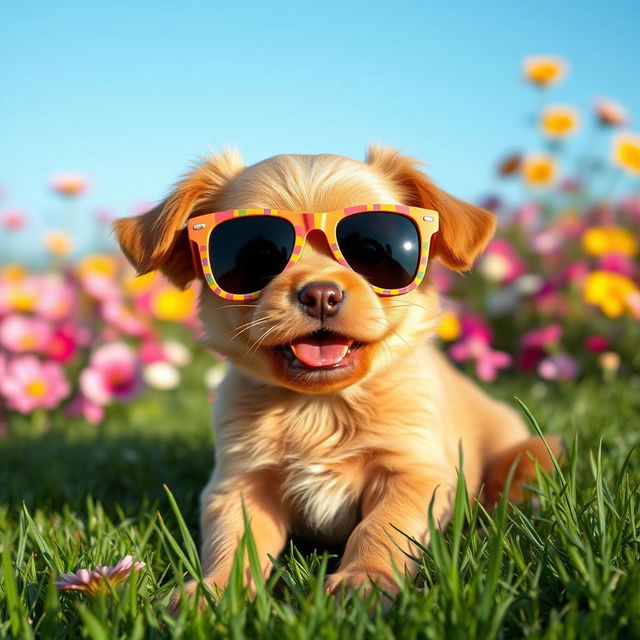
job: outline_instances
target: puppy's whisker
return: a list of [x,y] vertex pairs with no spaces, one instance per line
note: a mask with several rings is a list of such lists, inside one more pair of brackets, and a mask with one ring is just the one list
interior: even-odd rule
[[271,320],[269,319],[271,318],[265,317],[256,319],[244,324],[237,328],[235,332],[232,334],[231,339],[235,339],[244,332],[262,324]]
[[247,354],[251,354],[255,353],[265,340],[271,333],[279,328],[277,324],[271,327],[264,332],[250,347]]

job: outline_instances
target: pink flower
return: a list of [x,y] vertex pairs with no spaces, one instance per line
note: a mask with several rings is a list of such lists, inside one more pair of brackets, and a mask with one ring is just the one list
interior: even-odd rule
[[0,344],[9,350],[17,353],[36,352],[42,353],[51,339],[52,331],[51,325],[47,321],[43,319],[14,314],[9,316],[0,322]]
[[111,300],[104,303],[101,308],[103,317],[110,327],[126,335],[137,337],[143,337],[149,334],[150,330],[148,324],[130,309],[120,300]]
[[550,346],[558,342],[562,336],[563,332],[562,328],[558,323],[554,323],[528,332],[523,335],[521,339],[521,344],[523,348],[534,348],[538,347],[542,348]]
[[525,272],[526,268],[526,264],[516,252],[511,244],[506,240],[502,238],[495,238],[488,246],[481,259],[479,265],[480,272],[489,280],[503,284],[507,284],[512,282]]
[[559,353],[548,357],[541,361],[538,366],[538,372],[541,377],[548,380],[552,380],[561,382],[574,379],[578,373],[578,367],[574,358],[565,353]]
[[124,402],[132,399],[140,388],[138,361],[135,353],[129,346],[122,342],[113,342],[97,349],[90,358],[89,366],[80,375],[80,387],[82,392],[87,399],[95,404],[103,406],[113,401]]
[[140,348],[139,354],[141,359],[144,364],[149,364],[168,360],[162,344],[152,340],[150,340],[143,343]]
[[515,224],[525,230],[532,230],[537,224],[539,219],[540,213],[538,205],[533,202],[522,205],[518,210],[517,208],[514,218]]
[[608,253],[600,256],[598,260],[598,268],[604,270],[622,274],[630,278],[634,278],[636,269],[633,262],[629,257],[619,253]]
[[9,407],[25,414],[40,408],[51,409],[56,407],[70,393],[70,387],[65,377],[62,367],[54,362],[43,363],[34,356],[23,356],[9,361],[5,375],[0,381],[0,390],[6,399]]
[[622,210],[632,221],[636,222],[640,222],[640,195],[629,195],[620,201],[620,206]]
[[73,313],[76,302],[76,290],[69,281],[64,279],[60,274],[49,274],[33,279],[32,286],[37,289],[37,294],[34,312],[50,320],[61,320],[69,316]]
[[0,224],[9,231],[17,231],[21,229],[26,225],[27,219],[25,213],[17,209],[6,211],[0,218]]
[[78,394],[72,400],[67,410],[69,415],[72,417],[82,416],[86,421],[93,425],[98,424],[104,419],[105,413],[104,407],[96,404],[85,398],[82,394]]
[[451,347],[450,352],[452,358],[457,361],[475,360],[476,364],[476,373],[481,380],[488,382],[493,381],[496,377],[499,369],[507,367],[511,364],[511,358],[508,353],[492,350],[487,342],[479,336],[475,335],[464,339],[458,342]]
[[591,270],[587,262],[585,261],[578,261],[567,266],[562,275],[561,279],[571,285],[582,285],[586,277]]
[[80,569],[74,573],[65,573],[61,575],[59,580],[54,583],[59,590],[70,590],[81,591],[93,596],[102,591],[108,592],[110,587],[115,588],[127,579],[132,571],[137,572],[145,566],[144,562],[133,562],[133,558],[130,554],[123,558],[114,566],[110,567],[98,564],[93,572],[86,569]]

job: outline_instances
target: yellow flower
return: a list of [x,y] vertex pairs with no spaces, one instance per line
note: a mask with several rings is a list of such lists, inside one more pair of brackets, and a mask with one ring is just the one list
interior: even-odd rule
[[10,263],[4,266],[0,269],[0,276],[4,279],[10,282],[18,282],[24,279],[27,275],[27,271],[23,265]]
[[37,299],[35,290],[16,285],[9,287],[8,299],[10,307],[15,311],[28,313],[34,311],[36,307]]
[[52,231],[45,236],[44,242],[47,249],[55,256],[61,257],[69,254],[72,248],[72,241],[69,235],[61,231]]
[[583,295],[585,302],[598,306],[609,317],[618,317],[631,310],[631,298],[638,291],[632,280],[625,276],[617,273],[598,270],[589,274],[585,281]]
[[618,227],[594,227],[586,231],[582,238],[582,245],[585,252],[592,256],[600,256],[604,254],[613,253],[621,254],[630,257],[636,256],[637,250],[637,244],[633,235],[628,230]]
[[50,185],[52,189],[63,196],[72,197],[80,195],[86,191],[88,187],[88,181],[84,176],[76,174],[60,174],[62,175],[53,176],[50,181]]
[[544,56],[532,56],[525,58],[523,65],[524,75],[526,80],[538,86],[543,87],[558,83],[565,77],[568,67],[567,63],[561,57],[546,55]]
[[612,156],[612,160],[615,165],[634,175],[640,175],[640,135],[628,132],[619,134],[613,139]]
[[196,295],[192,288],[181,291],[170,286],[166,286],[158,291],[152,298],[151,303],[151,307],[152,311],[157,318],[161,320],[176,322],[184,321],[192,316],[195,310]]
[[135,296],[151,290],[158,280],[159,279],[159,275],[157,271],[152,271],[142,275],[138,276],[125,282],[125,290],[131,295]]
[[557,168],[554,157],[547,154],[532,154],[524,157],[521,166],[522,177],[527,185],[533,187],[546,187],[552,185],[555,181],[557,177]]
[[547,136],[551,138],[559,139],[567,137],[573,134],[577,131],[579,124],[579,115],[576,109],[570,106],[562,105],[553,105],[546,108],[542,113],[540,125],[543,133]]
[[441,320],[438,329],[438,336],[445,341],[454,341],[460,336],[461,330],[460,322],[457,314],[450,312],[444,312],[441,316]]
[[104,254],[94,254],[84,258],[78,263],[77,268],[78,274],[83,275],[95,274],[112,277],[117,273],[118,267],[116,259],[112,256]]

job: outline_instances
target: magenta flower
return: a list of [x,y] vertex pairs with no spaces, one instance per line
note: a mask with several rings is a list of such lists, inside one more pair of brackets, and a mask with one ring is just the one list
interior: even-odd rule
[[43,352],[52,360],[62,363],[66,363],[72,360],[76,353],[77,349],[77,344],[72,325],[67,325],[56,330],[52,333],[49,341]]
[[562,326],[556,323],[553,323],[526,333],[521,337],[521,344],[523,348],[545,348],[553,345],[559,341],[562,336],[563,332]]
[[14,314],[7,317],[0,322],[0,344],[7,349],[16,353],[38,352],[42,352],[51,340],[52,330],[51,326],[46,320],[17,314]]
[[22,413],[27,414],[38,408],[53,409],[70,393],[70,387],[62,368],[58,363],[52,362],[43,363],[34,356],[29,355],[10,360],[6,366],[5,374],[0,380],[0,391],[5,397],[8,407]]
[[578,372],[578,367],[574,358],[565,353],[559,353],[548,357],[541,361],[538,366],[538,372],[541,377],[548,380],[552,380],[560,382],[571,380],[577,376]]
[[480,272],[489,280],[503,284],[508,284],[514,281],[526,271],[526,264],[522,258],[518,255],[512,245],[506,240],[502,238],[496,238],[491,241],[480,260],[479,267]]
[[110,588],[115,588],[127,579],[133,570],[137,572],[145,566],[145,562],[133,562],[132,555],[127,555],[114,566],[110,567],[98,564],[95,570],[80,569],[74,573],[64,573],[54,584],[59,590],[68,591],[80,591],[94,596],[101,591],[107,592]]
[[602,270],[609,271],[621,274],[630,278],[634,278],[636,270],[633,262],[629,257],[619,253],[608,253],[600,256],[598,260],[598,268]]
[[586,349],[592,353],[601,353],[606,351],[610,348],[610,344],[609,339],[605,336],[598,334],[594,334],[587,337],[585,341],[585,345]]
[[131,400],[136,394],[140,387],[138,360],[135,353],[129,346],[122,342],[113,342],[97,349],[92,355],[88,366],[80,375],[80,388],[85,397],[93,403],[102,406],[114,401],[119,402],[125,402]]
[[451,347],[450,352],[451,357],[457,361],[475,360],[476,366],[476,373],[481,380],[488,382],[493,381],[496,377],[499,369],[505,368],[510,365],[512,360],[508,353],[492,350],[488,342],[483,339],[478,334],[464,339],[458,342]]

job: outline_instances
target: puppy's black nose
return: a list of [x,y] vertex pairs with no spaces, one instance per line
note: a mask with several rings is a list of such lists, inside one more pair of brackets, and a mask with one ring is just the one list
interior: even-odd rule
[[298,299],[303,306],[307,314],[312,317],[323,319],[334,315],[338,312],[344,297],[343,292],[337,284],[332,282],[311,282],[303,287],[298,294]]

